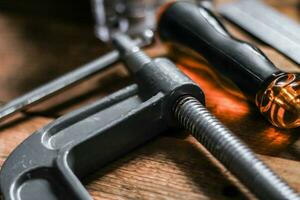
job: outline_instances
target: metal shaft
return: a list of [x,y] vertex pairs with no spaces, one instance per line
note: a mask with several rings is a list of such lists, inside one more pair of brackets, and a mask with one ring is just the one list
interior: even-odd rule
[[205,147],[209,150],[211,154],[215,157],[247,187],[260,199],[273,200],[280,200],[284,199],[295,200],[300,199],[299,195],[292,189],[259,159],[255,155],[251,150],[220,122],[197,100],[193,97],[189,96],[184,96],[176,103],[174,110],[174,114],[181,125],[186,129]]
[[119,53],[117,51],[113,51],[108,53],[101,57],[87,64],[82,66],[77,69],[66,74],[46,84],[41,86],[34,90],[6,104],[2,107],[0,107],[0,120],[1,120],[10,115],[18,111],[21,111],[30,106],[50,97],[66,88],[78,83],[96,73],[101,71],[105,69],[113,64],[118,61],[119,57]]

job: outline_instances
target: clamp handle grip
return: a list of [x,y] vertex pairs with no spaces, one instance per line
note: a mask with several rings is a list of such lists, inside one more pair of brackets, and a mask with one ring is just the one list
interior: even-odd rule
[[209,10],[202,6],[197,6],[191,3],[185,2],[175,2],[164,7],[159,19],[158,28],[159,36],[164,40],[188,47],[202,54],[207,61],[223,74],[227,76],[248,96],[254,97],[264,83],[280,72],[268,58],[257,48],[245,42],[239,40],[230,35],[226,29],[213,13]]

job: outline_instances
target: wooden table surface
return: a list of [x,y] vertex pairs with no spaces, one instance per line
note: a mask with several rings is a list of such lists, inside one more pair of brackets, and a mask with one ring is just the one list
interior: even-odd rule
[[[95,199],[242,199],[255,198],[199,144],[187,133],[168,131],[157,138],[105,167],[101,169],[95,174],[83,180],[86,187]],[[8,11],[0,13],[0,101],[6,102],[30,90],[107,52],[109,48],[94,37],[92,26],[85,24],[59,20],[44,16],[40,17]],[[300,130],[282,131],[271,126],[259,113],[255,106],[247,101],[231,83],[208,69],[205,61],[191,62],[179,65],[182,69],[202,87],[206,95],[207,108],[256,152],[270,167],[287,181],[295,189],[300,193]],[[1,123],[0,130],[0,167],[15,147],[34,132],[63,114],[87,104],[113,92],[129,84],[132,80],[123,66],[119,64],[101,74],[97,74],[92,78],[73,88]],[[236,27],[226,22],[227,27],[235,36],[257,44],[279,68],[290,71],[300,71],[299,67],[271,48],[255,40]],[[300,23],[300,12],[297,0],[267,0],[268,3]],[[163,55],[171,56],[158,41],[156,44],[147,50],[152,56]],[[218,0],[218,5],[226,1]],[[177,60],[178,64],[183,60]],[[227,90],[224,86],[232,89]]]

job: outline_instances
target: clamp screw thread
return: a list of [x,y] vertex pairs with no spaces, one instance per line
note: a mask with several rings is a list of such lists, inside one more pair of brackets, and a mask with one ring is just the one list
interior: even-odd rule
[[296,192],[292,189],[270,169],[239,139],[217,119],[196,99],[191,96],[184,96],[178,100],[174,108],[174,112],[175,116],[181,125],[183,127],[187,130],[206,148],[210,151],[212,155],[218,159],[226,168],[240,179],[242,183],[246,186],[256,195],[261,199],[286,199],[295,200],[300,198]]

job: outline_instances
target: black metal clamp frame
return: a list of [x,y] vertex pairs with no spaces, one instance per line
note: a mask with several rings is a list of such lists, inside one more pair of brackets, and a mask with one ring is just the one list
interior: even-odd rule
[[[137,80],[137,84],[129,86],[89,106],[80,109],[62,117],[35,133],[16,148],[3,165],[0,175],[1,190],[6,200],[10,200],[87,199],[92,199],[82,185],[79,179],[99,168],[166,130],[171,126],[173,117],[171,107],[179,97],[185,94],[191,94],[201,101],[205,99],[200,88],[182,73],[169,61],[165,59],[156,59],[142,64],[137,59],[134,66],[141,66],[141,69],[134,68]],[[145,121],[149,128],[145,128]]]

